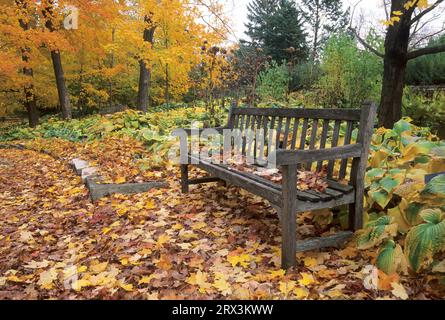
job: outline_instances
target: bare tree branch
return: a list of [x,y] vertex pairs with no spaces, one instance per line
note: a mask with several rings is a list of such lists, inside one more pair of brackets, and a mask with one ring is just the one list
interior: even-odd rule
[[441,45],[434,46],[428,47],[427,47],[409,52],[407,55],[407,59],[409,60],[414,59],[421,56],[425,55],[434,54],[438,53],[445,52],[445,44]]
[[420,13],[413,18],[411,19],[410,24],[411,25],[422,18],[424,16],[436,8],[439,4],[443,2],[445,0],[437,0],[435,3]]
[[364,39],[362,39],[358,33],[354,28],[350,27],[349,29],[353,32],[354,35],[361,44],[367,49],[376,55],[382,58],[384,58],[384,54],[380,52],[367,43]]
[[445,28],[439,30],[438,31],[431,34],[426,35],[422,37],[421,38],[416,40],[416,42],[410,47],[415,48],[423,42],[434,37],[439,35],[445,31]]

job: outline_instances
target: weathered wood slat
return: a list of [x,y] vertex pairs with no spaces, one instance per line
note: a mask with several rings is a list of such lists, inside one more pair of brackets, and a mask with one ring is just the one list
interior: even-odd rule
[[295,254],[296,248],[296,210],[297,210],[295,197],[296,189],[296,166],[286,166],[282,168],[283,175],[282,206],[281,222],[282,236],[282,268],[288,268],[296,265],[296,256]]
[[361,113],[359,109],[314,109],[292,108],[233,108],[233,114],[258,115],[268,116],[285,117],[312,118],[333,120],[358,121],[360,120],[360,115]]
[[[276,117],[274,116],[271,117],[268,139],[267,151],[268,155],[272,152],[274,152],[274,139],[275,137],[273,135],[275,131],[275,123]],[[276,144],[275,145],[276,147]]]
[[[327,137],[329,128],[329,120],[326,120],[326,118],[323,122],[323,127],[320,142],[320,149],[324,149],[326,146]],[[317,171],[321,171],[322,170],[323,162],[324,161],[318,161],[317,166]]]
[[329,179],[327,179],[328,186],[332,189],[345,193],[348,193],[354,190],[354,187],[350,185],[347,185],[340,183],[337,181]]
[[306,192],[318,197],[322,200],[320,201],[328,201],[333,199],[335,198],[331,195],[327,193],[322,193],[317,191],[311,190],[306,190]]
[[315,202],[319,202],[323,199],[319,196],[313,193],[306,191],[296,191],[297,199],[305,201]]
[[340,199],[344,194],[344,193],[334,189],[328,188],[325,191],[325,193],[333,197],[333,199]]
[[363,152],[361,156],[354,158],[351,166],[350,183],[355,187],[356,198],[353,205],[352,203],[349,207],[349,226],[351,230],[357,230],[363,228],[363,215],[364,181],[368,158],[369,147],[371,142],[377,110],[377,106],[374,102],[363,105],[362,109],[358,134],[357,138],[357,142],[363,144]]
[[335,147],[331,148],[324,149],[304,150],[278,150],[276,156],[276,165],[288,165],[320,160],[328,160],[341,159],[355,157],[360,156],[362,149],[362,144],[351,144],[351,145]]
[[281,206],[282,202],[281,193],[279,190],[272,188],[268,186],[243,175],[236,171],[230,170],[219,165],[213,164],[209,162],[201,160],[196,166],[206,171],[212,175],[228,182],[234,185],[241,187],[246,190],[264,198],[274,204]]
[[277,129],[276,144],[276,149],[281,148],[280,143],[281,139],[281,135],[283,119],[284,118],[280,117],[279,116]]
[[[334,126],[333,134],[332,138],[332,142],[331,147],[336,147],[338,144],[340,129],[341,122],[340,120],[336,120]],[[335,159],[329,160],[327,172],[328,177],[332,177],[335,163]]]
[[[344,141],[344,145],[347,145],[351,143],[352,134],[353,128],[353,123],[352,121],[348,121],[347,124],[346,132]],[[344,179],[345,175],[346,177],[346,172],[348,160],[347,158],[341,161],[341,165],[339,173],[339,180]]]
[[335,247],[337,248],[342,246],[353,236],[353,232],[349,231],[343,231],[345,232],[340,232],[333,235],[328,236],[297,241],[296,248],[296,252],[302,252],[309,251],[317,249]]
[[286,120],[284,135],[283,144],[282,149],[287,149],[288,140],[290,127],[291,119],[289,116]]
[[328,208],[332,208],[353,203],[354,202],[355,192],[350,192],[352,193],[345,194],[340,198],[327,201],[313,202],[308,201],[304,201],[297,199],[297,213],[302,212],[312,211],[324,209]]
[[294,150],[296,148],[296,144],[298,131],[300,119],[298,118],[294,118],[294,125],[293,130],[291,144],[291,148],[289,149]]
[[209,183],[213,182],[217,182],[222,181],[220,178],[214,177],[202,177],[204,178],[200,178],[192,179],[188,180],[188,184],[190,185],[199,184]]
[[[314,119],[312,124],[310,141],[309,148],[311,150],[313,150],[315,148],[315,144],[317,135],[318,125],[318,119]],[[312,161],[310,161],[306,163],[306,170],[310,171],[312,166]]]
[[308,118],[304,118],[302,128],[300,140],[300,144],[299,148],[300,150],[304,150],[305,149],[306,139],[307,132],[308,126]]
[[259,161],[265,161],[267,154],[267,130],[269,118],[266,116],[264,116],[263,119],[262,123],[262,127],[258,129],[262,130],[262,134],[263,138],[261,140],[259,144]]

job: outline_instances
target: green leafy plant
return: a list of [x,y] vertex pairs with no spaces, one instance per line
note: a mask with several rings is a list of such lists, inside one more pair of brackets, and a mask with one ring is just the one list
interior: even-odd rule
[[272,63],[266,65],[266,69],[260,73],[258,77],[258,81],[257,94],[261,97],[263,101],[284,101],[287,95],[290,78],[289,74],[288,69],[285,64],[280,65],[274,61],[270,62]]
[[[435,254],[445,250],[445,236],[442,210],[445,209],[445,174],[439,174],[445,171],[445,142],[438,139],[429,129],[415,126],[410,118],[405,118],[396,123],[393,129],[379,128],[373,135],[368,169],[366,174],[365,185],[367,189],[366,206],[369,222],[364,230],[358,232],[358,248],[365,249],[380,246],[376,264],[381,270],[389,274],[403,269],[403,260],[399,257],[402,246],[408,265],[416,272],[430,268]],[[425,183],[425,175],[438,173],[430,182]]]
[[[381,87],[381,78],[383,67],[381,59],[369,52],[359,49],[355,40],[350,36],[346,34],[342,34],[331,37],[327,43],[320,66],[322,75],[317,85],[319,93],[320,104],[331,108],[334,106],[341,107],[357,108],[366,100],[379,101],[379,95]],[[371,35],[367,37],[378,45],[382,42]]]

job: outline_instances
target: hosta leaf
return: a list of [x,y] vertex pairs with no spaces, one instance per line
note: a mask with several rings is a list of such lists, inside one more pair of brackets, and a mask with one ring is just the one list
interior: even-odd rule
[[427,267],[432,263],[434,254],[435,254],[445,249],[445,226],[444,213],[439,209],[428,209],[421,212],[420,214],[425,223],[419,225],[412,228],[407,235],[405,243],[405,253],[410,263],[412,269],[417,272],[423,268]]
[[363,250],[368,249],[377,245],[386,239],[393,237],[397,234],[397,225],[392,217],[386,216],[382,217],[369,223],[367,228],[363,230],[358,231],[356,237],[357,244],[359,249]]
[[370,195],[374,201],[378,203],[380,207],[385,208],[388,204],[391,199],[391,196],[385,190],[381,190],[373,191],[371,189],[370,194]]
[[399,181],[387,176],[388,177],[384,177],[381,181],[380,179],[380,185],[384,191],[385,190],[388,193],[392,192],[394,188],[398,186],[399,185]]
[[387,274],[387,275],[391,275],[399,271],[403,273],[407,273],[407,264],[405,256],[403,254],[402,248],[392,240],[388,240],[380,249],[376,260],[376,264],[379,270],[381,270]]
[[424,191],[423,189],[422,195],[431,195],[445,197],[445,174],[434,177],[427,185],[426,184]]
[[373,180],[376,178],[382,178],[384,176],[385,172],[386,171],[380,168],[373,168],[366,173],[366,177],[372,181]]
[[413,127],[412,124],[403,119],[395,123],[394,126],[393,131],[399,135],[400,135],[404,132],[409,131],[411,131]]
[[399,206],[388,210],[388,215],[394,219],[398,226],[398,231],[402,233],[406,233],[410,229],[411,225],[407,220],[404,215]]
[[414,225],[419,223],[422,221],[418,221],[421,219],[419,213],[423,206],[422,204],[415,202],[413,202],[409,204],[405,211],[405,215],[407,219],[408,222],[412,225]]
[[380,150],[376,152],[372,155],[372,156],[370,164],[372,168],[377,168],[381,167],[381,165],[382,161],[386,160],[389,155],[389,153],[384,150]]

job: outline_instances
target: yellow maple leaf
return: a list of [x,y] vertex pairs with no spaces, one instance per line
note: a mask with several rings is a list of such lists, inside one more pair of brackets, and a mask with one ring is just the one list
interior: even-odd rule
[[246,254],[242,254],[238,255],[231,255],[227,257],[228,261],[231,263],[232,267],[234,267],[238,265],[238,264],[245,268],[248,267],[249,263],[251,260],[251,259],[250,255]]
[[216,272],[215,275],[215,280],[213,284],[213,286],[225,296],[226,296],[232,293],[231,285],[230,284],[227,280],[225,274],[218,272]]
[[161,234],[163,235],[160,235],[157,241],[156,246],[158,248],[162,247],[163,244],[168,242],[170,240],[170,236],[166,234]]
[[304,299],[308,297],[309,295],[309,290],[305,288],[300,287],[296,287],[293,291],[297,299]]
[[316,259],[312,257],[306,257],[304,260],[304,265],[309,268],[312,267],[316,266],[318,264],[317,259]]
[[144,205],[145,209],[153,209],[157,207],[156,204],[153,200],[148,200],[145,205],[145,207]]
[[204,293],[206,293],[211,288],[211,284],[207,282],[207,273],[203,272],[199,269],[197,273],[191,274],[191,276],[187,278],[186,282],[192,285],[196,285],[199,286],[199,292]]
[[158,267],[163,270],[170,270],[173,266],[172,262],[171,264],[171,259],[166,255],[162,254],[161,255],[156,265]]
[[308,286],[312,284],[316,283],[316,281],[313,276],[314,275],[307,273],[303,272],[299,274],[302,276],[302,279],[298,280],[299,284],[303,286]]
[[121,184],[126,182],[126,178],[124,177],[118,177],[114,180],[116,184]]
[[92,285],[90,281],[85,279],[75,280],[71,285],[72,289],[76,291],[80,291],[83,287],[87,287]]
[[290,292],[294,290],[296,286],[296,282],[292,280],[287,280],[289,281],[280,281],[279,285],[279,289],[282,294],[287,297]]
[[133,285],[131,284],[120,283],[120,287],[126,291],[129,292],[133,291]]
[[149,284],[150,282],[155,276],[153,274],[149,276],[144,276],[140,279],[138,283],[139,285],[144,284]]
[[282,269],[278,269],[280,270],[273,270],[269,271],[270,273],[270,279],[278,278],[282,278],[285,275],[286,271]]
[[39,274],[39,281],[36,283],[39,285],[44,289],[52,289],[53,287],[53,281],[57,279],[57,270],[53,268],[50,269]]
[[108,265],[108,262],[101,262],[103,263],[98,263],[90,266],[89,268],[91,272],[95,273],[99,273],[105,271]]

